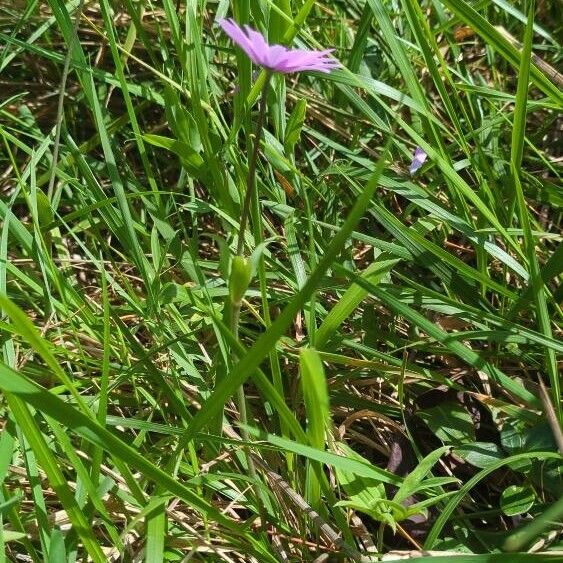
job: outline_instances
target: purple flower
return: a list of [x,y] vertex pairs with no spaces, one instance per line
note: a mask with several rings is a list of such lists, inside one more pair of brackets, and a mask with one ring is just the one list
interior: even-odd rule
[[410,174],[412,175],[423,165],[426,160],[428,156],[425,152],[421,147],[416,147],[414,154],[413,159],[410,165],[409,170]]
[[314,70],[326,73],[341,66],[337,60],[328,55],[334,50],[312,51],[300,49],[289,49],[281,45],[269,45],[261,34],[248,26],[241,27],[232,19],[220,19],[218,23],[231,40],[241,48],[254,63],[272,71],[282,73],[290,73]]

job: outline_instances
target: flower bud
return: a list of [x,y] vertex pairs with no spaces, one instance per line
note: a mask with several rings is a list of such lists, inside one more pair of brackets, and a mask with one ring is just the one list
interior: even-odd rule
[[251,263],[246,257],[236,255],[232,260],[229,284],[229,291],[231,302],[235,304],[239,304],[244,296],[252,278],[252,267]]

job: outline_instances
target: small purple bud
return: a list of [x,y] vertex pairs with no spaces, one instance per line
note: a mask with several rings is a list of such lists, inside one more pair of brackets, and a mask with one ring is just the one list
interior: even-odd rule
[[409,168],[409,173],[412,175],[423,165],[426,160],[428,156],[426,152],[420,147],[416,147],[412,161]]

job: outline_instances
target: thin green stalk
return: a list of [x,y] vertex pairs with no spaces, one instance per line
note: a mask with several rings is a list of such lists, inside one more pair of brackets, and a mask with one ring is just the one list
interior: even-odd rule
[[[237,256],[242,257],[244,252],[244,242],[253,196],[256,190],[256,172],[261,139],[266,113],[267,99],[272,73],[268,70],[263,87],[260,101],[258,118],[255,130],[254,143],[248,169],[247,185],[241,213],[237,246]],[[247,403],[243,384],[237,388],[237,400],[241,425],[241,434],[245,442],[249,441],[250,437],[246,429],[248,422]],[[238,342],[239,336],[239,324],[241,304],[240,300],[229,299],[230,304],[229,327]],[[248,447],[244,446],[244,450],[250,476],[258,482],[258,477],[255,465]],[[266,512],[264,506],[264,501],[260,490],[257,485],[255,489],[257,503],[261,518],[261,523],[265,523]],[[233,361],[239,361],[236,353],[232,351]]]
[[[239,323],[241,306],[241,302],[230,299],[230,304],[231,310],[229,318],[229,328],[234,336],[235,340],[239,341]],[[243,424],[246,425],[248,420],[247,413],[246,397],[245,396],[244,388],[241,384],[237,391],[237,399],[240,419]],[[255,477],[255,469],[250,455],[247,455],[247,459],[251,475]],[[248,433],[243,425],[241,430],[241,434],[245,442],[248,441],[249,437]],[[231,350],[231,355],[234,363],[237,361],[238,357],[237,353],[233,350]],[[245,452],[247,449],[245,446]]]
[[[253,488],[262,526],[265,524],[267,514],[265,508],[265,499],[258,483],[258,475],[254,461],[248,446],[244,445],[243,447],[250,477],[257,482]],[[243,385],[239,385],[237,392],[237,399],[239,414],[239,418],[242,424],[240,429],[242,438],[246,444],[252,440],[247,429],[248,422],[247,403]],[[231,326],[229,327],[237,343],[239,339],[239,322],[241,302],[233,303],[231,300],[231,307],[232,307],[230,319]],[[238,354],[233,350],[231,350],[233,361],[238,361]]]
[[56,175],[58,157],[59,153],[61,128],[64,120],[64,99],[66,88],[66,84],[69,73],[72,54],[72,48],[77,37],[78,28],[81,18],[85,0],[81,0],[76,13],[73,29],[72,42],[65,58],[65,62],[62,75],[57,106],[57,117],[53,149],[52,162],[47,193],[49,200],[52,199]]
[[255,136],[253,149],[249,165],[247,181],[247,186],[241,214],[237,247],[237,255],[242,256],[244,247],[244,238],[251,206],[252,196],[256,188],[256,170],[260,145],[260,140],[262,133],[266,111],[268,90],[272,75],[272,71],[267,71],[261,94],[259,113],[255,131]]

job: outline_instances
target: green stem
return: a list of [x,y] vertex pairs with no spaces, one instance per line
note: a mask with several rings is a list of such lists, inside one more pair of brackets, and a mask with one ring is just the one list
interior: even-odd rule
[[72,38],[69,45],[67,54],[64,65],[61,81],[57,106],[57,115],[52,155],[52,161],[47,192],[48,199],[52,201],[55,182],[60,144],[61,127],[64,120],[64,101],[67,81],[69,73],[73,50],[77,36],[81,18],[84,7],[85,0],[81,0],[77,10],[73,27]]
[[377,535],[377,548],[378,558],[380,557],[383,552],[384,542],[385,523],[384,522],[380,522]]
[[[241,434],[244,440],[248,441],[249,437],[248,432],[245,427],[247,424],[247,416],[246,399],[243,384],[238,389],[237,398],[239,413],[239,417],[242,424],[244,425],[241,429]],[[241,302],[235,303],[231,300],[230,328],[229,327],[236,341],[239,341],[239,321],[241,305]],[[231,350],[233,362],[237,361],[238,357],[235,351]],[[252,461],[248,455],[249,468],[252,474]]]
[[247,186],[241,214],[237,247],[237,255],[242,256],[244,247],[244,237],[250,212],[250,208],[253,194],[256,188],[256,171],[261,137],[266,114],[267,98],[272,71],[267,71],[265,80],[262,89],[258,119],[256,126],[254,144],[248,169]]
[[[230,328],[229,328],[237,342],[239,339],[239,322],[241,303],[235,303],[231,300]],[[246,399],[243,384],[238,388],[237,397],[240,421],[245,425],[247,424],[247,418]],[[241,434],[244,440],[248,441],[248,431],[243,426],[241,429]],[[237,361],[238,357],[235,351],[231,350],[233,362]],[[246,456],[249,463],[249,468],[252,473],[251,467],[252,463],[249,455]]]
[[[247,428],[248,420],[246,398],[243,385],[240,385],[237,390],[237,401],[241,426],[240,430],[242,438],[246,443],[243,447],[250,477],[256,481],[253,487],[256,497],[256,502],[260,518],[262,528],[267,521],[267,514],[263,496],[258,484],[258,476],[255,464],[248,445],[250,438]],[[230,323],[230,329],[237,342],[239,338],[239,319],[241,306],[241,302],[236,303],[231,300]],[[233,362],[238,360],[237,352],[231,350]]]
[[[255,131],[253,148],[249,164],[247,180],[247,185],[240,220],[237,247],[237,255],[242,257],[244,249],[244,239],[250,213],[250,208],[253,194],[256,188],[256,173],[261,137],[265,119],[267,103],[267,96],[272,73],[268,70],[263,86],[259,106],[259,113]],[[241,302],[235,303],[231,299],[230,324],[230,328],[234,336],[238,341],[239,325],[239,321]],[[246,401],[243,386],[238,389],[238,398],[240,419],[243,425],[247,425]],[[247,431],[243,430],[243,437],[246,441],[249,437],[244,435]],[[249,456],[249,469],[252,464]],[[236,361],[236,354],[233,354]]]
[[[268,71],[262,89],[259,111],[254,137],[254,143],[249,164],[246,190],[241,213],[237,245],[237,256],[243,256],[245,234],[251,209],[252,198],[256,190],[256,172],[261,139],[266,113],[268,91],[272,73]],[[237,400],[241,425],[241,434],[244,441],[248,442],[250,438],[246,429],[248,421],[246,398],[243,384],[237,389]],[[237,342],[239,337],[239,322],[241,302],[230,302],[230,329]],[[258,485],[256,485],[255,492],[262,525],[266,523],[266,512],[263,499]],[[244,450],[250,476],[258,482],[258,477],[255,465],[248,447],[244,446]],[[233,360],[235,363],[238,359],[236,352],[232,351]]]

